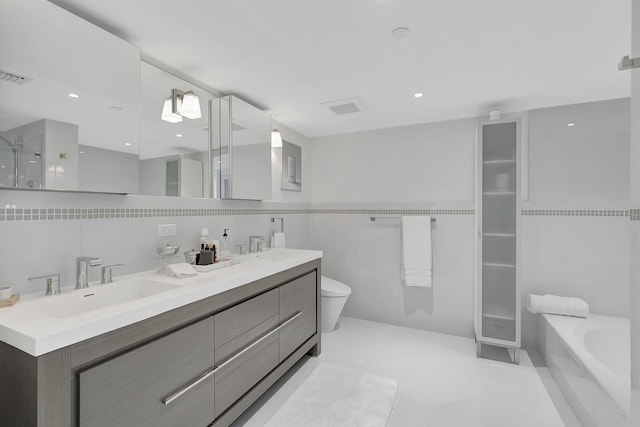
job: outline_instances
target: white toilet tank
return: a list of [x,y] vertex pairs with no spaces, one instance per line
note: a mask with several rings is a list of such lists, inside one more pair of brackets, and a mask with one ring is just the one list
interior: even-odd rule
[[345,284],[325,276],[321,276],[321,303],[322,307],[321,312],[322,317],[321,322],[321,332],[325,333],[333,331],[336,327],[337,321],[348,298],[351,293],[351,288]]

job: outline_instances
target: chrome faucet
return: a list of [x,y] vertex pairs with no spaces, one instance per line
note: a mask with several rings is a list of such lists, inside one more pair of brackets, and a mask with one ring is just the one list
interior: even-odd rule
[[104,284],[113,283],[112,272],[112,268],[117,266],[121,266],[125,264],[115,264],[104,266],[101,269],[101,284]]
[[76,257],[76,283],[75,288],[78,289],[89,288],[88,279],[88,271],[89,267],[100,266],[101,262],[100,258],[92,257]]
[[259,236],[255,235],[253,236],[249,236],[249,253],[261,252],[262,248],[262,242],[266,239],[262,236]]
[[46,274],[48,275],[37,276],[28,278],[29,281],[39,279],[46,279],[46,290],[45,295],[52,295],[61,293],[60,284],[60,274]]

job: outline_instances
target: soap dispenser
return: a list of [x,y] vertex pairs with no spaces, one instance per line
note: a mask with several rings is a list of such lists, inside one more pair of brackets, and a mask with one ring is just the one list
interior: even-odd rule
[[220,252],[221,257],[222,256],[229,256],[231,253],[231,243],[230,238],[226,232],[230,230],[227,228],[225,228],[222,237]]
[[201,231],[201,235],[199,243],[201,249],[202,251],[207,244],[208,246],[209,240],[209,232],[208,228],[202,228]]

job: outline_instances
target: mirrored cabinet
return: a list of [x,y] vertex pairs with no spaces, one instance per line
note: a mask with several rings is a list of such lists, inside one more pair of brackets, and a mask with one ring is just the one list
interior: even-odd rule
[[[160,68],[141,60],[139,49],[105,30],[47,1],[34,2],[3,2],[1,16],[11,17],[0,25],[0,127],[0,189],[84,191],[181,197],[262,200],[271,200],[271,119],[269,115],[235,96],[223,97]],[[23,37],[16,43],[15,34],[38,34],[38,37]]]
[[[215,99],[215,95],[207,91],[146,62],[141,62],[140,161],[140,194],[149,195],[199,198],[210,197],[209,174],[209,154],[210,104]],[[194,114],[185,111],[184,104],[185,95],[193,105]],[[177,104],[175,113],[171,110],[174,98]]]
[[225,199],[270,200],[272,195],[271,164],[271,117],[256,107],[233,95],[229,95],[215,100],[212,107],[212,163],[214,171],[212,178],[213,193],[215,198]]
[[514,363],[518,363],[521,342],[520,319],[519,231],[520,215],[520,164],[519,160],[520,148],[520,123],[517,119],[480,123],[477,153],[477,190],[476,201],[477,235],[476,240],[475,315],[474,319],[478,356],[482,354],[482,344],[489,344],[510,349]]

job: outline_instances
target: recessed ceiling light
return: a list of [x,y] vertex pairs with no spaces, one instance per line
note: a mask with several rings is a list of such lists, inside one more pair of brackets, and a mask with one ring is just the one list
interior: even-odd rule
[[35,164],[36,162],[36,160],[29,160],[29,163]]
[[391,34],[393,38],[400,39],[405,38],[409,36],[410,32],[408,28],[406,27],[399,27],[392,30]]
[[78,153],[83,154],[84,154],[84,151],[81,151]]
[[183,135],[181,134],[177,134],[175,135],[179,138],[183,137]]
[[568,127],[572,127],[575,126],[575,123],[568,123],[567,125]]
[[125,142],[124,145],[127,146],[131,146],[131,143],[129,142]]
[[68,93],[67,95],[71,98],[72,98],[76,99],[80,97],[78,94],[74,93]]
[[5,165],[1,165],[0,168],[5,168]]
[[419,98],[423,97],[423,93],[422,93],[418,92],[420,93],[416,93],[413,95],[415,98]]

